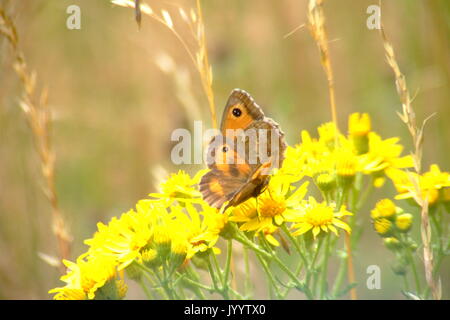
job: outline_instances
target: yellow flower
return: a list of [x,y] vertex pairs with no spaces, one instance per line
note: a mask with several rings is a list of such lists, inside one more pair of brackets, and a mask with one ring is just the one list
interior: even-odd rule
[[369,150],[369,144],[368,135],[371,129],[371,123],[369,115],[366,113],[362,114],[358,113],[354,113],[349,116],[349,135],[358,154],[366,154]]
[[209,169],[207,169],[198,171],[196,175],[192,179],[184,170],[180,170],[175,174],[171,174],[169,178],[165,181],[160,184],[161,193],[152,193],[148,195],[151,197],[167,201],[167,205],[169,205],[175,200],[181,202],[201,202],[202,200],[201,194],[196,186],[199,182],[201,178]]
[[[157,250],[152,248],[144,248],[141,253],[141,259],[143,263],[147,266],[151,268],[155,268],[160,266],[162,263],[161,259],[159,259]],[[130,264],[127,268],[128,271],[128,268],[134,266],[134,264]]]
[[[403,199],[414,198],[418,203],[422,199],[426,199],[430,205],[434,205],[439,200],[439,191],[448,187],[450,187],[450,174],[447,172],[442,172],[436,164],[430,165],[430,170],[420,175],[413,172],[408,173],[400,170],[391,171],[389,175],[399,193],[394,199]],[[416,189],[419,188],[420,192]]]
[[285,152],[285,158],[283,162],[282,166],[279,171],[283,174],[292,178],[292,182],[296,182],[300,180],[304,177],[305,171],[304,162],[305,162],[302,156],[303,152],[299,146],[292,147],[288,145]]
[[296,155],[300,161],[294,165],[296,165],[303,170],[304,174],[308,176],[313,177],[316,173],[318,169],[323,170],[323,164],[324,160],[329,158],[331,152],[327,146],[321,142],[316,139],[312,139],[307,131],[304,130],[301,132],[302,142],[299,146],[296,146]]
[[[229,218],[230,221],[241,223],[251,221],[255,219],[258,219],[258,215],[257,204],[256,198],[251,198],[246,201],[233,209]],[[276,240],[272,234],[278,230],[278,227],[271,224],[266,227],[260,230],[261,232],[255,235],[259,236],[262,234],[268,241],[271,244],[275,246],[279,246],[279,242]]]
[[67,274],[62,276],[61,280],[66,283],[65,287],[56,288],[49,291],[49,293],[56,293],[54,299],[83,299],[106,298],[104,291],[102,296],[98,294],[98,290],[99,290],[111,281],[115,282],[116,276],[116,262],[114,258],[105,256],[94,256],[83,254],[78,258],[76,263],[65,260],[63,262],[68,269]]
[[[274,234],[276,234],[280,235],[280,229],[277,227],[272,225],[262,230],[261,231],[261,232],[257,234],[263,236],[271,245],[276,247],[280,246],[280,244],[278,240],[274,237]],[[287,242],[285,243],[283,243],[283,247],[287,250],[286,248],[288,248]],[[280,238],[280,239],[284,240],[281,235]]]
[[369,115],[366,113],[361,114],[359,113],[352,113],[349,117],[348,125],[349,129],[349,133],[351,136],[355,136],[359,137],[363,136],[367,136],[371,130],[371,121]]
[[395,220],[395,224],[399,231],[402,232],[408,232],[411,228],[413,220],[413,216],[411,214],[407,213],[403,213],[403,214],[398,215]]
[[120,218],[113,217],[109,224],[98,223],[98,230],[94,235],[92,239],[85,240],[85,244],[90,246],[89,252],[97,255],[101,255],[111,256],[115,258],[119,264],[119,270],[125,268],[136,259],[140,259],[140,251],[148,244],[152,236],[152,229],[157,217],[162,217],[167,216],[167,212],[165,208],[158,204],[147,201],[140,201],[137,206],[137,212],[131,210],[126,213],[122,214]]
[[303,198],[307,191],[308,182],[303,183],[295,192],[292,192],[291,184],[289,178],[281,174],[275,174],[271,179],[265,191],[258,196],[256,200],[250,200],[233,209],[230,220],[234,221],[243,222],[239,229],[243,231],[261,231],[272,228],[274,226],[280,226],[286,220],[296,215],[296,209]]
[[338,179],[338,183],[343,187],[348,187],[352,183],[357,171],[357,166],[358,164],[356,155],[352,152],[348,150],[343,149],[336,152],[334,157],[336,162],[336,171]]
[[378,201],[375,208],[371,211],[371,217],[372,219],[385,218],[389,218],[387,219],[394,217],[397,211],[397,208],[393,202],[389,199],[383,199],[379,201]]
[[443,188],[442,189],[442,199],[444,203],[446,203],[450,202],[450,187],[445,187]]
[[398,144],[399,138],[396,137],[382,140],[380,136],[373,132],[369,132],[369,152],[361,156],[360,161],[365,173],[368,174],[394,168],[406,168],[413,167],[413,161],[411,155],[400,157],[404,147]]
[[224,214],[219,213],[218,209],[210,207],[206,204],[202,204],[203,211],[199,212],[197,210],[191,203],[186,203],[185,210],[186,208],[187,214],[183,209],[183,207],[177,206],[171,208],[174,219],[171,222],[169,226],[173,241],[180,245],[184,242],[187,247],[187,260],[199,252],[204,252],[209,249],[212,248],[214,252],[220,252],[220,250],[214,247],[219,237],[219,235],[225,225],[228,217]]
[[128,286],[127,285],[123,279],[119,279],[121,280],[116,280],[115,284],[116,284],[118,298],[121,299],[122,299],[125,297],[128,290]]
[[152,243],[157,252],[159,258],[163,259],[164,261],[169,254],[171,249],[172,236],[170,228],[166,226],[164,222],[160,222],[154,226],[153,235],[153,239]]
[[238,205],[238,206],[234,208],[229,208],[232,212],[230,217],[229,218],[230,221],[239,222],[246,222],[255,218],[257,218],[258,214],[256,204],[256,198],[251,198],[246,201]]
[[432,187],[438,189],[440,189],[444,187],[450,187],[450,174],[447,172],[442,172],[437,164],[432,164],[430,167],[429,171],[423,174],[424,182],[425,187]]
[[296,223],[292,226],[297,229],[293,234],[294,236],[301,235],[311,230],[315,239],[321,231],[326,232],[331,231],[337,235],[338,233],[336,227],[343,229],[349,233],[352,232],[348,224],[341,220],[341,218],[352,214],[345,209],[343,205],[337,213],[333,205],[330,206],[325,202],[318,203],[313,197],[309,197],[308,203],[304,203],[300,211],[300,215],[293,220]]
[[[307,131],[302,131],[302,143],[294,148],[288,148],[286,154],[290,170],[286,170],[287,173],[297,170],[301,171],[304,175],[314,178],[316,185],[319,181],[323,182],[325,177],[331,184],[324,187],[333,187],[335,181],[332,181],[337,174],[342,176],[351,180],[359,169],[358,159],[352,143],[339,132],[334,124],[330,122],[321,125],[318,129],[319,135],[319,139],[311,138]],[[335,147],[337,138],[338,144],[338,148]],[[320,176],[319,180],[316,179]]]
[[339,136],[340,134],[337,129],[335,123],[331,122],[330,122],[322,124],[318,128],[319,138],[319,142],[323,144],[329,148],[330,150],[334,150],[336,140],[336,136]]
[[60,288],[56,288],[49,291],[48,293],[56,293],[56,295],[52,298],[55,300],[86,300],[87,298],[86,294],[83,289],[79,288],[62,287]]
[[176,268],[180,266],[185,260],[187,256],[188,248],[188,243],[182,239],[178,239],[171,242],[171,252],[170,261],[172,268]]
[[380,219],[376,219],[373,221],[373,225],[376,232],[380,235],[384,237],[386,237],[390,235],[392,231],[392,222],[389,220],[385,218],[378,218]]

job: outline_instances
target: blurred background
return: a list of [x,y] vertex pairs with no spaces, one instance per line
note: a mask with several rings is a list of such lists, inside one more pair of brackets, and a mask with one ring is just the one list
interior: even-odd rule
[[[17,25],[21,45],[30,68],[37,71],[39,85],[49,88],[49,104],[54,116],[52,134],[56,158],[56,180],[60,206],[73,235],[72,260],[87,249],[82,240],[92,237],[98,221],[106,222],[132,207],[139,200],[156,190],[158,180],[164,173],[184,169],[192,173],[196,168],[175,165],[170,162],[171,132],[177,128],[191,128],[194,120],[205,120],[205,126],[211,126],[207,102],[197,73],[182,47],[169,30],[144,16],[141,29],[137,27],[132,10],[113,6],[108,0],[58,0],[14,1],[0,0],[12,15]],[[289,144],[299,143],[301,128],[314,132],[317,125],[330,120],[327,84],[316,45],[305,27],[288,36],[284,36],[306,21],[307,0],[283,0],[279,1],[239,0],[213,1],[203,0],[203,7],[210,62],[213,68],[215,97],[219,117],[230,91],[235,87],[247,90],[264,109],[266,114],[280,123]],[[61,284],[58,270],[39,258],[38,253],[57,256],[57,246],[51,230],[50,207],[42,191],[43,181],[31,134],[19,105],[22,87],[11,65],[12,55],[9,44],[1,37],[0,42],[0,299],[49,299],[48,290]],[[445,0],[382,1],[382,20],[414,99],[413,106],[420,121],[432,113],[437,114],[426,126],[423,163],[426,170],[431,163],[438,163],[443,170],[449,171],[450,119],[450,2]],[[366,28],[367,6],[379,3],[373,0],[324,1],[331,58],[334,72],[339,125],[346,130],[347,116],[354,111],[367,112],[371,115],[373,129],[385,137],[399,136],[407,154],[411,149],[411,141],[406,128],[395,113],[401,109],[392,73],[385,61],[382,42],[378,31]],[[389,184],[372,194],[360,218],[365,227],[355,260],[359,297],[367,299],[402,299],[400,278],[394,275],[390,266],[394,258],[370,226],[369,211],[377,199],[394,194],[393,186]],[[382,272],[382,290],[366,290],[366,267],[373,264],[380,265]],[[81,30],[67,30],[67,7],[73,3],[81,7]],[[176,16],[176,3],[188,10],[196,1],[146,1],[155,9],[163,7]],[[444,299],[449,297],[450,277],[448,260],[442,267]],[[140,291],[131,286],[128,298],[143,298]],[[414,230],[419,240],[419,223]],[[181,23],[181,19],[173,18],[175,24]]]

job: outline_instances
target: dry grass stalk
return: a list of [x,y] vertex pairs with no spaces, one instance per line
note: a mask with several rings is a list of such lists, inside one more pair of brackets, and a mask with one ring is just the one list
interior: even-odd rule
[[135,17],[139,30],[141,26],[141,21],[142,17],[141,13],[140,0],[135,0]]
[[24,87],[24,93],[21,99],[20,104],[29,125],[32,131],[35,144],[40,160],[41,170],[45,180],[46,185],[44,189],[45,194],[51,206],[52,212],[52,229],[57,239],[59,256],[62,259],[68,259],[70,255],[70,248],[71,238],[58,205],[57,193],[56,192],[54,171],[55,165],[55,158],[51,142],[50,134],[51,124],[51,114],[47,104],[48,91],[45,89],[39,92],[36,88],[36,73],[28,70],[24,56],[19,47],[18,34],[14,23],[6,13],[4,9],[0,7],[0,34],[6,38],[12,47],[14,55],[14,68]]
[[[338,127],[335,95],[334,84],[334,79],[329,52],[328,43],[329,43],[327,33],[325,27],[325,16],[323,10],[323,0],[310,0],[308,6],[308,25],[310,32],[316,43],[321,56],[321,63],[326,75],[328,86],[332,120],[337,129]],[[356,279],[353,264],[353,259],[350,235],[346,233],[345,238],[345,243],[347,254],[347,274],[349,283],[354,283]],[[352,300],[356,300],[357,298],[356,288],[352,288],[350,291],[350,296]],[[336,143],[338,143],[337,138],[336,134]]]
[[[208,59],[207,46],[201,5],[199,0],[196,1],[196,9],[191,9],[189,16],[184,9],[180,7],[178,9],[178,14],[187,26],[194,40],[195,44],[194,48],[191,48],[188,43],[177,30],[169,11],[163,9],[160,14],[155,12],[148,4],[140,3],[140,9],[139,11],[162,24],[169,29],[180,42],[188,54],[194,65],[199,73],[204,92],[207,98],[213,127],[217,128],[216,112],[214,94],[212,87],[213,80],[212,69]],[[135,9],[135,0],[112,0],[112,3],[116,5]]]
[[[424,121],[421,127],[417,126],[416,116],[411,104],[412,100],[407,87],[405,78],[400,69],[396,59],[394,50],[391,44],[388,40],[383,28],[380,29],[387,62],[394,73],[397,92],[400,98],[402,105],[402,113],[398,113],[401,120],[405,123],[412,138],[414,146],[414,151],[412,155],[414,162],[414,167],[417,174],[421,174],[421,162],[423,151],[423,136],[424,126],[427,120]],[[416,202],[421,206],[421,235],[423,246],[424,265],[426,278],[427,283],[432,293],[434,299],[441,299],[441,288],[436,282],[433,276],[433,254],[431,246],[431,228],[429,220],[428,202],[421,190],[419,182],[411,175],[412,184],[414,184],[416,193],[415,198]]]
[[328,85],[331,110],[332,116],[332,120],[338,129],[334,84],[334,80],[328,46],[328,37],[325,28],[325,18],[322,6],[322,0],[310,0],[308,7],[308,25],[310,32],[314,39],[318,47],[321,57],[321,63],[326,74]]

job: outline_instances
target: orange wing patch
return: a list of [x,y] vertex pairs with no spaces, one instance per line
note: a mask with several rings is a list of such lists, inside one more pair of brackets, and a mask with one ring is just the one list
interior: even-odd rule
[[223,128],[223,134],[226,134],[226,130],[229,129],[235,130],[238,129],[244,129],[250,125],[255,119],[251,116],[246,107],[241,103],[233,105],[230,106],[222,124]]
[[211,179],[211,180],[208,184],[209,191],[215,194],[220,196],[224,196],[224,193],[223,188],[220,184],[218,180],[219,179]]

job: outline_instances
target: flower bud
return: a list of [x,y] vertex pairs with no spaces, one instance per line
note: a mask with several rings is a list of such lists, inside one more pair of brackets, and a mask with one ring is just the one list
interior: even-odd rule
[[411,228],[413,220],[413,216],[410,214],[408,213],[398,214],[395,220],[395,224],[397,228],[400,232],[408,232]]
[[403,259],[399,259],[401,260],[395,262],[392,266],[392,269],[395,274],[398,275],[402,276],[406,274],[407,270],[407,263]]
[[171,245],[171,249],[170,262],[171,268],[175,269],[179,267],[184,261],[187,255],[187,243],[184,241],[177,240],[179,241],[173,241]]
[[197,268],[205,270],[208,270],[208,262],[209,256],[207,253],[203,252],[198,252],[198,253],[193,256],[192,256],[191,260],[192,262],[195,266]]
[[393,229],[393,225],[391,221],[385,218],[380,218],[373,221],[373,225],[376,232],[383,237],[389,237],[392,233]]
[[444,205],[445,209],[448,212],[446,213],[450,213],[450,187],[445,187],[441,189],[441,195],[442,201]]
[[368,135],[371,129],[371,121],[369,115],[366,113],[361,114],[357,113],[352,113],[349,118],[349,134],[352,141],[358,154],[363,154],[369,152],[369,142]]
[[151,268],[155,268],[160,266],[161,264],[161,259],[159,259],[157,251],[154,249],[144,249],[142,253],[141,254],[143,263],[148,267]]
[[417,250],[418,246],[418,245],[414,240],[409,237],[408,237],[406,241],[406,242],[409,247],[413,252]]
[[384,239],[384,243],[387,248],[393,251],[395,251],[401,248],[401,244],[399,240],[397,238],[393,237],[388,237]]
[[119,299],[123,299],[125,297],[128,290],[128,287],[124,280],[120,279],[121,280],[116,280],[117,296],[118,294]]
[[106,281],[104,285],[102,287],[98,288],[96,292],[95,293],[95,300],[119,300],[124,298],[126,294],[127,290],[127,286],[124,282],[123,280],[109,279],[111,280]]
[[139,262],[133,262],[127,266],[125,270],[127,274],[128,277],[133,280],[138,281],[141,279],[142,275],[142,269],[134,264]]
[[157,251],[158,255],[159,258],[163,260],[167,258],[170,253],[171,247],[171,239],[168,231],[166,227],[162,226],[157,226],[154,232],[153,238],[153,242]]
[[233,239],[235,237],[236,233],[236,227],[231,224],[230,222],[227,222],[221,230],[219,234],[222,237],[227,240]]
[[374,210],[372,210],[372,215],[371,215],[373,219],[375,219],[379,217],[382,218],[393,219],[397,211],[397,208],[393,202],[389,199],[382,199],[376,203],[376,206]]
[[336,181],[335,177],[331,174],[327,172],[317,174],[314,180],[316,184],[322,192],[327,193],[333,190],[336,186]]
[[349,116],[349,134],[352,136],[367,136],[371,130],[371,121],[370,116],[366,113],[361,114],[359,113],[354,113]]
[[356,167],[357,163],[356,160],[356,156],[350,152],[338,152],[336,155],[336,161],[337,183],[341,188],[346,189],[353,183],[356,173]]

